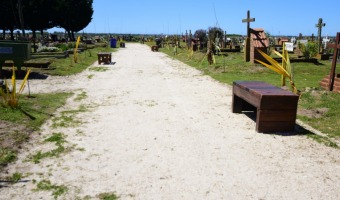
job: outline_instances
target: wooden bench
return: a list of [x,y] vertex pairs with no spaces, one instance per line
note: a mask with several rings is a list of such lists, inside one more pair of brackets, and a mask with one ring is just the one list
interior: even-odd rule
[[159,47],[155,45],[151,47],[151,51],[155,52],[156,50],[157,52]]
[[100,65],[102,63],[106,64],[110,64],[112,62],[111,59],[111,53],[109,52],[99,52],[98,55],[98,64]]
[[233,85],[232,112],[235,113],[240,113],[243,111],[256,111],[256,131],[265,133],[272,132],[290,132],[294,131],[297,111],[297,108],[299,96],[293,93],[271,85],[267,83],[263,82],[255,81],[235,81]]

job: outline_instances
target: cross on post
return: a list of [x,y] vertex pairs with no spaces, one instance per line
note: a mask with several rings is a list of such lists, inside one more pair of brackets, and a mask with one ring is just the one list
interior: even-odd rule
[[245,57],[245,61],[248,62],[250,61],[250,22],[255,22],[255,18],[250,18],[250,12],[248,9],[247,14],[247,18],[242,20],[243,23],[247,22],[247,38],[245,42],[245,49],[244,53]]
[[245,23],[246,21],[247,25],[247,37],[250,38],[250,22],[255,22],[255,18],[250,18],[250,12],[248,9],[247,14],[247,18],[246,19],[242,19],[242,22]]
[[333,90],[335,74],[337,60],[338,52],[339,54],[340,44],[340,32],[338,32],[336,36],[336,40],[335,44],[328,44],[327,47],[334,48],[334,52],[333,57],[331,70],[330,75],[328,87],[329,91],[331,91]]
[[321,37],[322,27],[323,27],[327,24],[323,23],[323,22],[322,18],[319,18],[318,22],[319,23],[315,25],[318,29],[318,53],[320,52],[321,42],[322,44]]

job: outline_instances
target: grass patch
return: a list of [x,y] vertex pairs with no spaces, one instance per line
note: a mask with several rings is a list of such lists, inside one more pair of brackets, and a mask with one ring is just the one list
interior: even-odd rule
[[54,199],[56,199],[60,196],[64,194],[68,191],[68,189],[67,187],[63,185],[59,185],[53,184],[48,180],[43,180],[37,183],[37,188],[32,191],[52,191],[52,196],[53,194]]
[[73,100],[77,101],[80,101],[87,98],[87,96],[86,92],[83,91],[82,93],[78,94],[76,98]]
[[[298,114],[298,118],[305,123],[332,137],[340,138],[340,119],[338,113],[340,110],[340,95],[336,93],[328,92],[320,88],[319,83],[324,77],[326,75],[330,73],[331,65],[331,61],[323,61],[319,60],[317,64],[311,63],[292,63],[294,80],[296,86],[302,93],[299,103],[299,109],[313,109],[318,110],[323,109],[328,110],[320,117],[316,117],[319,115],[312,115],[308,117]],[[188,56],[188,50],[185,48],[178,48],[178,55],[174,56],[172,48],[160,48],[160,51],[165,53],[174,59],[179,60],[197,69],[219,81],[231,85],[235,80],[256,81],[264,81],[273,85],[280,87],[281,76],[274,72],[259,64],[253,64],[249,62],[245,62],[243,53],[229,53],[224,56],[219,56],[215,55],[216,64],[212,65],[209,65],[205,56],[205,53],[195,52],[190,60]],[[290,55],[292,59],[296,55]],[[289,84],[287,81],[287,85],[289,88]]]
[[87,76],[88,79],[92,79],[94,76],[94,74],[91,74]]
[[119,195],[118,197],[115,193],[102,193],[98,195],[99,199],[102,200],[115,200],[119,199]]
[[3,169],[7,164],[12,162],[16,160],[17,154],[22,148],[25,143],[33,136],[39,131],[40,127],[45,121],[51,117],[56,110],[65,103],[67,98],[72,94],[69,93],[59,93],[55,94],[40,94],[29,97],[22,96],[18,108],[12,108],[5,106],[1,105],[0,112],[0,123],[2,124],[2,128],[0,130],[0,171],[3,171]]
[[89,70],[91,71],[100,72],[104,72],[109,70],[109,67],[90,67]]
[[82,123],[83,122],[76,118],[76,116],[78,113],[87,111],[87,108],[83,106],[81,106],[77,109],[73,110],[68,110],[62,111],[60,116],[58,117],[53,118],[52,121],[53,121],[52,128],[63,127],[74,127]]
[[7,164],[16,160],[17,156],[17,152],[14,151],[8,148],[4,148],[0,147],[0,168],[2,165],[2,167],[7,165]]
[[43,141],[48,142],[54,142],[56,146],[56,148],[50,151],[45,152],[39,151],[36,154],[29,156],[29,160],[30,160],[36,164],[39,163],[42,159],[50,157],[59,157],[60,154],[64,153],[69,150],[62,145],[66,142],[64,138],[65,137],[64,134],[60,133],[53,133],[53,135]]
[[8,181],[14,184],[15,183],[19,182],[23,177],[23,174],[21,173],[15,172],[17,173],[13,173],[11,176],[6,178],[7,180]]
[[[32,70],[34,72],[43,73],[43,74],[59,76],[66,76],[76,74],[81,72],[97,61],[97,53],[105,51],[106,52],[111,52],[116,51],[116,49],[112,49],[108,47],[96,47],[96,48],[85,50],[85,51],[78,54],[78,62],[74,64],[73,58],[73,54],[68,57],[63,59],[51,58],[45,58],[42,60],[51,62],[48,69],[38,69],[36,68]],[[41,58],[36,58],[38,59],[33,59],[29,61],[31,61],[38,62],[43,59]]]

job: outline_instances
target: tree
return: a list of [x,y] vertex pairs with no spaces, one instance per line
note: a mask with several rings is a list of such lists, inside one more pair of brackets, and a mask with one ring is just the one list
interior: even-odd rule
[[208,31],[209,35],[209,40],[215,41],[216,37],[221,38],[223,37],[223,30],[221,28],[217,27],[209,27]]
[[68,34],[69,38],[74,41],[75,40],[74,33],[79,31],[83,29],[91,22],[93,13],[93,8],[92,6],[93,0],[58,0],[58,4],[57,4],[56,8],[59,14],[56,18],[56,22],[57,26],[58,26],[65,29]]
[[200,38],[198,39],[202,42],[206,42],[207,40],[207,31],[203,29],[198,29],[200,30],[196,30],[194,35],[196,36],[194,37]]
[[0,29],[4,30],[3,31],[3,37],[5,37],[5,32],[6,30],[10,30],[11,34],[11,39],[14,40],[14,34],[13,36],[14,29],[18,28],[19,26],[19,19],[17,9],[17,0],[2,0],[1,4],[0,5]]
[[198,29],[200,30],[196,30],[194,36],[195,34],[195,37],[199,39],[200,43],[199,49],[202,50],[205,48],[206,48],[207,40],[208,40],[207,37],[208,39],[207,35],[207,31],[203,29]]

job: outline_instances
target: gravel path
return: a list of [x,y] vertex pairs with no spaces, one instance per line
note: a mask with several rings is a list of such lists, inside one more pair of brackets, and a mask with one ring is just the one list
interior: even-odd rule
[[[80,105],[88,109],[84,112],[76,113],[74,117],[83,123],[70,127],[52,127],[52,121],[44,124],[40,141],[54,133],[63,133],[67,142],[64,146],[69,147],[69,151],[56,158],[47,158],[36,164],[24,161],[30,155],[55,148],[53,144],[40,142],[33,144],[29,151],[21,154],[19,160],[9,168],[9,173],[19,172],[27,175],[26,180],[0,189],[0,199],[53,199],[53,189],[45,191],[33,191],[41,180],[48,180],[54,185],[67,187],[67,191],[58,199],[97,199],[99,194],[115,192],[122,199],[184,199],[243,199],[340,199],[340,155],[338,150],[325,146],[303,136],[283,136],[275,134],[263,134],[255,132],[255,122],[244,114],[231,114],[231,87],[216,81],[196,70],[159,52],[153,52],[145,45],[128,43],[126,48],[113,53],[113,60],[116,64],[102,66],[109,69],[104,72],[89,70],[72,77],[50,77],[45,80],[31,80],[31,93],[66,91],[75,91],[75,96],[69,99],[66,105],[57,112],[56,116],[65,110],[77,109]],[[80,94],[87,94],[86,98],[79,101],[75,98]],[[89,68],[98,66],[97,62]]]

